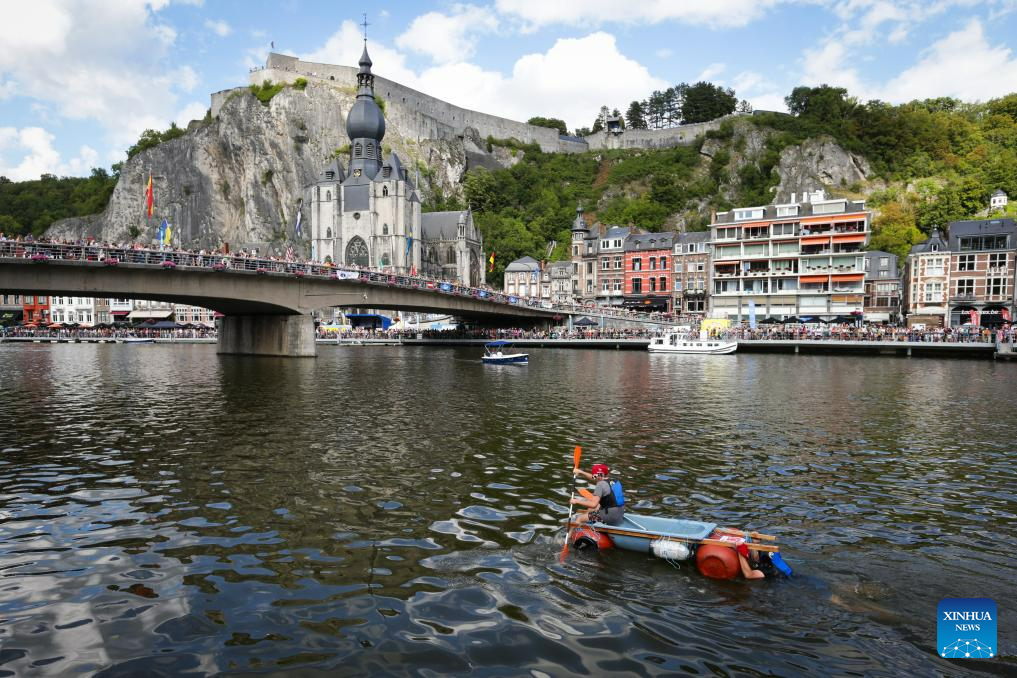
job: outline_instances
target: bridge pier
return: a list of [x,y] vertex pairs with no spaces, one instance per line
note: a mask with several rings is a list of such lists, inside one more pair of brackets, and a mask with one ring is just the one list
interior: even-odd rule
[[314,323],[313,317],[309,315],[231,315],[221,318],[218,336],[218,353],[248,355],[302,357],[316,357],[316,349]]

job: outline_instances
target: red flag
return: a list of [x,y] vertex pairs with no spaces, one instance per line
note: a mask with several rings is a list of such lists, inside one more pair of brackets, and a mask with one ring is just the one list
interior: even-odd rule
[[493,272],[494,268],[495,256],[495,252],[492,252],[488,260],[489,264],[489,272]]
[[146,195],[146,212],[148,217],[153,216],[154,208],[154,194],[153,179],[150,172],[145,195]]

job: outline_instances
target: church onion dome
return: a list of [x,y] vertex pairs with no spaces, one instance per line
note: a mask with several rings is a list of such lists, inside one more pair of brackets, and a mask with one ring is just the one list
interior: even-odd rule
[[363,52],[358,63],[360,67],[359,73],[364,74],[370,74],[370,69],[373,64],[370,58],[367,49],[366,40]]
[[380,142],[385,135],[385,122],[384,117],[373,97],[359,96],[348,114],[346,124],[349,139],[373,139]]

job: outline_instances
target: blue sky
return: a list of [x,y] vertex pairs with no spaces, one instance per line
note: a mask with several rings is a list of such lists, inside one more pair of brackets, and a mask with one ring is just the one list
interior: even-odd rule
[[622,109],[656,89],[704,78],[731,88],[758,108],[783,110],[783,98],[795,85],[828,83],[843,86],[860,98],[895,102],[950,95],[969,101],[984,100],[1017,90],[1017,0],[492,0],[488,2],[371,2],[162,0],[6,0],[0,25],[0,175],[23,181],[44,172],[77,176],[120,160],[141,131],[203,116],[211,92],[248,83],[249,69],[262,63],[273,42],[277,51],[320,62],[353,64],[360,53],[361,13],[368,12],[368,38],[376,73],[466,107],[523,120],[534,115],[561,117],[572,127],[591,125],[601,103]]

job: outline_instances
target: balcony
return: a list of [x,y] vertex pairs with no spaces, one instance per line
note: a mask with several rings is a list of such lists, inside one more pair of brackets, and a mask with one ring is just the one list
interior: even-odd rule
[[964,293],[962,294],[956,294],[951,297],[952,302],[974,302],[977,298],[975,294],[971,293]]

